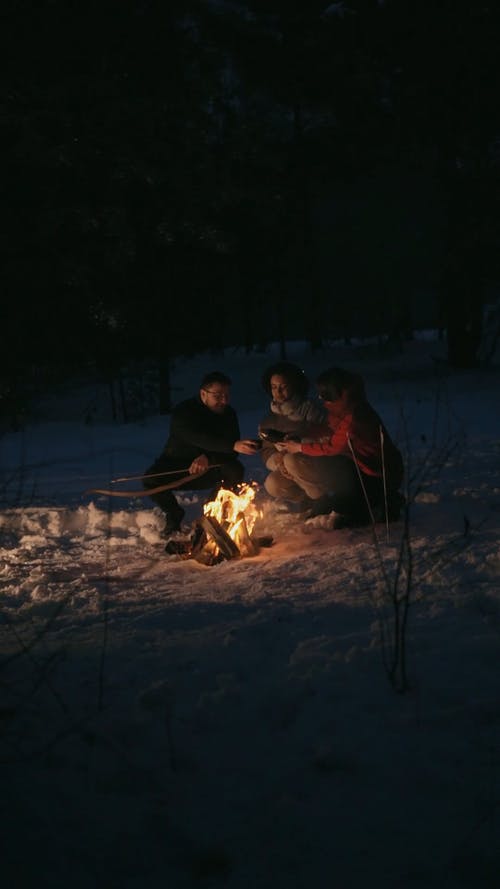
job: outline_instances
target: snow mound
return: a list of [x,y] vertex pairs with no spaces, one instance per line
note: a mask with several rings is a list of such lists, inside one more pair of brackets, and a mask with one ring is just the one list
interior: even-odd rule
[[45,544],[51,541],[76,538],[89,538],[105,536],[110,539],[142,538],[146,543],[155,544],[161,542],[161,535],[164,525],[164,519],[161,511],[148,509],[136,511],[121,510],[114,512],[100,509],[91,501],[87,506],[80,506],[75,509],[67,508],[39,508],[11,509],[0,513],[0,529],[3,535],[24,548]]

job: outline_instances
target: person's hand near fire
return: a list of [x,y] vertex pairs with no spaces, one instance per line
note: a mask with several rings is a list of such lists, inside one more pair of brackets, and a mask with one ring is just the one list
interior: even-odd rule
[[209,459],[205,454],[201,454],[195,458],[192,462],[189,467],[189,474],[195,474],[199,473],[204,472],[208,469],[209,465]]
[[293,453],[297,453],[301,452],[302,448],[301,442],[293,439],[286,439],[282,441],[275,443],[275,448],[280,452]]
[[233,446],[233,450],[239,453],[244,454],[250,456],[255,455],[260,448],[261,442],[250,439],[244,439],[242,440],[237,440]]
[[[250,439],[236,440],[232,448],[235,452],[251,456],[257,453],[260,443]],[[210,461],[206,454],[201,454],[193,460],[189,467],[189,474],[195,474],[207,471],[210,465]]]

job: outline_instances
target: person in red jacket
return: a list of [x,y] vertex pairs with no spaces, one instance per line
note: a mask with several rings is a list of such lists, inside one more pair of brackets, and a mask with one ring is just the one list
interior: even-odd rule
[[369,524],[373,516],[376,520],[397,520],[404,500],[399,491],[403,478],[403,463],[401,455],[379,417],[367,400],[363,381],[359,375],[333,366],[320,374],[316,381],[318,391],[327,411],[327,425],[308,430],[308,438],[298,441],[285,441],[277,445],[283,454],[286,469],[309,498],[314,501],[310,514],[317,515],[333,511],[339,515],[337,526]]

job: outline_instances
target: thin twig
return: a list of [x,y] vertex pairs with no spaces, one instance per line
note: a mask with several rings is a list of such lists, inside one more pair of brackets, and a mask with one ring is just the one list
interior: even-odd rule
[[384,444],[385,442],[383,428],[380,424],[379,430],[380,434],[381,455],[382,465],[383,490],[384,492],[384,503],[386,526],[387,543],[389,543],[389,523],[388,512],[387,489],[385,457]]
[[[172,475],[183,472],[189,472],[189,467],[185,467],[185,468],[162,472],[148,474],[144,474],[132,476],[127,476],[111,479],[109,483],[113,484],[135,480],[159,477]],[[214,464],[215,466],[220,464]]]

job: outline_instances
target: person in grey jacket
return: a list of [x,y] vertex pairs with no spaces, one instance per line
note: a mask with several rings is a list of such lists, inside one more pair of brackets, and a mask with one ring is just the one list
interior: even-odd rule
[[271,497],[288,502],[305,509],[310,503],[302,490],[293,480],[284,465],[284,455],[276,448],[276,438],[281,437],[289,439],[307,439],[308,427],[326,424],[326,412],[321,403],[308,398],[309,382],[303,370],[293,363],[282,361],[269,367],[263,374],[262,384],[271,399],[268,413],[264,416],[259,424],[259,435],[263,440],[261,457],[269,473],[265,479],[264,486],[267,492]]

